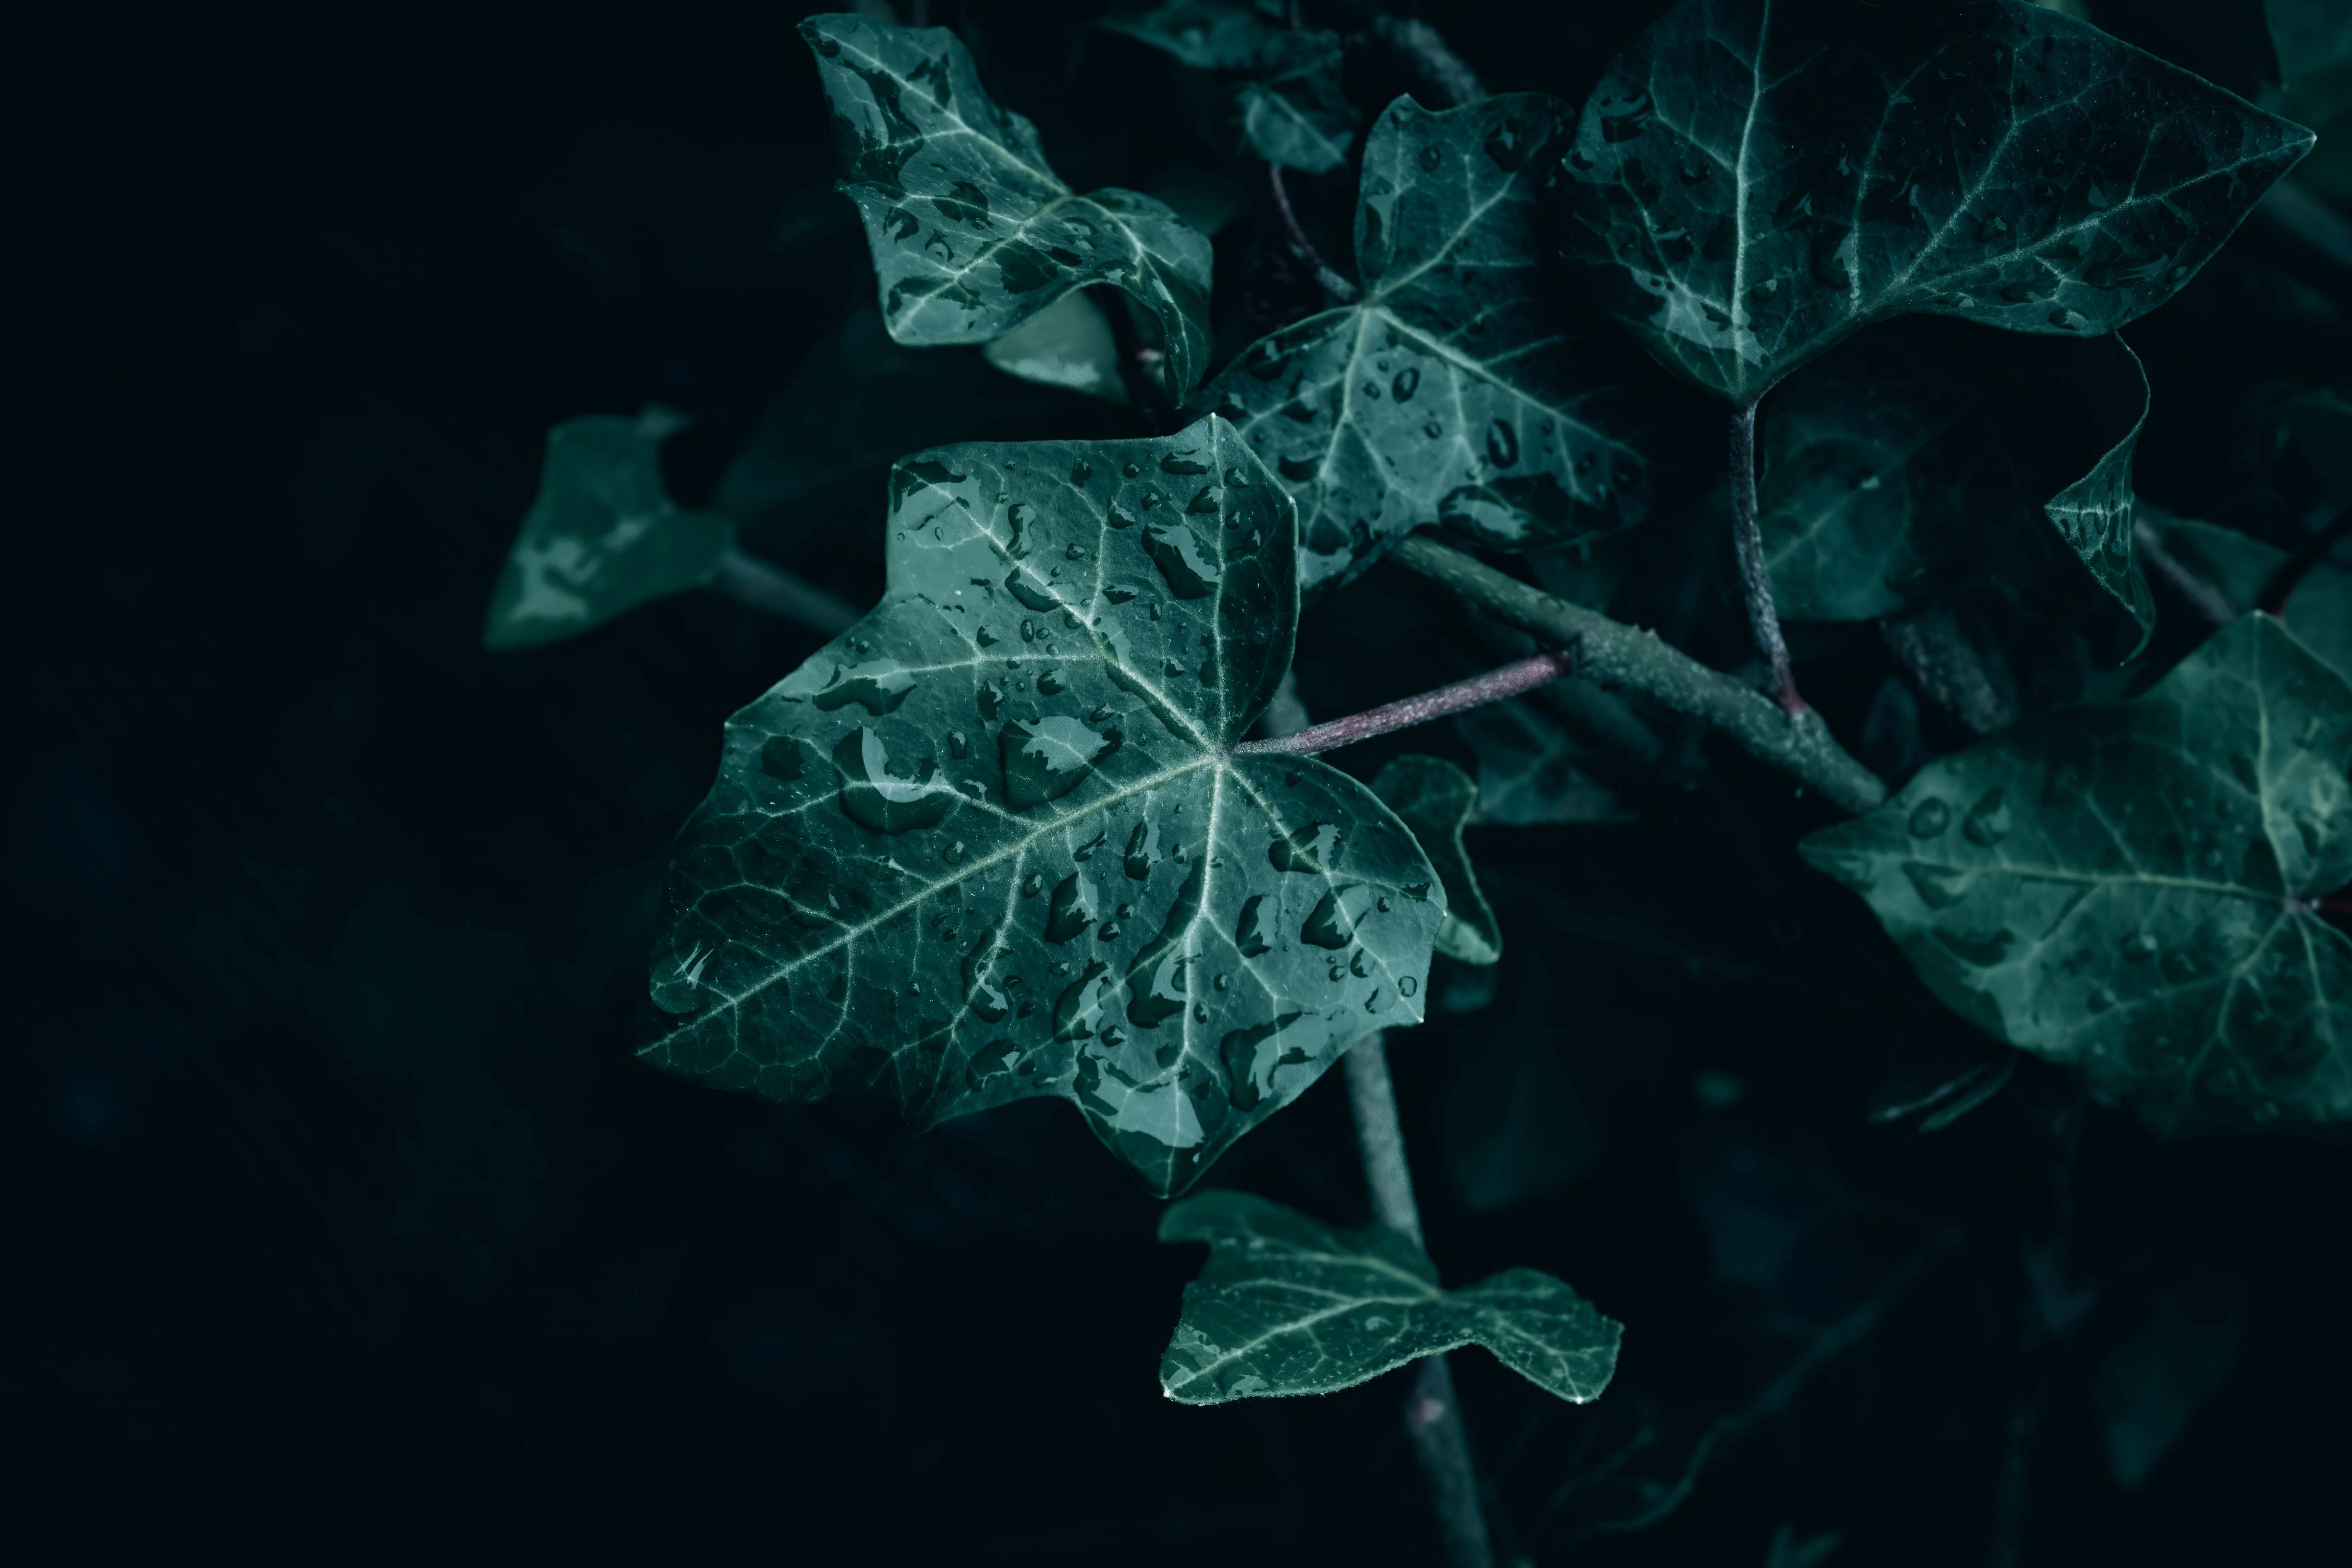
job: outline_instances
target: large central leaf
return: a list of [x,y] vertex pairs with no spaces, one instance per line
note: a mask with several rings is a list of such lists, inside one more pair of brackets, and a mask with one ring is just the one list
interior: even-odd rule
[[791,1100],[887,1087],[921,1124],[1030,1095],[1062,1094],[1156,1192],[1177,1192],[1372,1027],[1416,1021],[1445,893],[1411,834],[1365,785],[1313,759],[1230,754],[1286,670],[1297,622],[1295,510],[1229,425],[1213,417],[1162,440],[956,446],[901,460],[892,475],[886,598],[857,626],[730,721],[719,782],[680,835],[653,968],[652,999],[674,1016],[645,1053],[664,1066]]
[[1580,256],[1613,279],[1612,307],[1666,364],[1735,402],[1749,401],[1790,370],[1871,321],[1907,312],[1956,315],[2024,332],[2099,333],[2131,321],[2167,300],[2228,237],[2266,188],[2311,146],[2311,133],[2084,24],[2021,0],[1915,0],[1870,6],[1849,0],[1683,0],[1616,58],[1586,105],[1565,180]]
[[1610,411],[1606,350],[1581,340],[1560,310],[1557,266],[1540,232],[1539,192],[1567,138],[1567,106],[1548,96],[1522,92],[1434,114],[1401,97],[1382,114],[1367,141],[1356,237],[1362,300],[1310,318],[1255,344],[1203,392],[1202,401],[1234,420],[1289,487],[1300,510],[1302,585],[1309,590],[1362,569],[1392,538],[1441,521],[1498,548],[1517,549],[1614,530],[1641,521],[1649,493],[1644,460],[1622,437],[1622,415]]
[[949,30],[903,28],[845,14],[810,18],[801,30],[816,54],[847,173],[844,187],[860,208],[879,283],[885,320],[894,340],[918,346],[983,342],[1003,334],[1082,286],[1108,283],[1123,290],[1156,319],[1164,340],[1169,385],[1181,398],[1206,366],[1211,259],[1210,243],[1154,198],[1118,188],[1076,195],[1052,171],[1032,122],[990,100],[962,44]]
[[1926,767],[1901,794],[1863,819],[1813,835],[1802,846],[1807,859],[1862,893],[1931,990],[1995,1037],[2082,1069],[2101,1090],[2132,1100],[2160,1131],[2343,1120],[2352,1115],[2352,942],[2319,916],[2312,901],[2352,879],[2352,688],[2266,615],[2235,621],[2134,702],[2049,714]]

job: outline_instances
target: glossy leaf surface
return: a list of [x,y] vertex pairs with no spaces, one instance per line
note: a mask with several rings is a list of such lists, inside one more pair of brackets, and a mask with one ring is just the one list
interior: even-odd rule
[[1303,543],[1301,583],[1308,591],[1361,570],[1394,536],[1441,522],[1496,548],[1516,549],[1613,531],[1642,521],[1649,494],[1645,462],[1620,432],[1626,419],[1610,387],[1612,359],[1560,313],[1560,287],[1541,227],[1539,192],[1567,137],[1567,106],[1543,94],[1509,94],[1435,114],[1402,97],[1382,114],[1367,141],[1355,239],[1362,298],[1261,340],[1204,391],[1201,401],[1231,417],[1297,499]]
[[1181,1191],[1237,1137],[1299,1093],[1365,1031],[1417,1020],[1445,891],[1411,835],[1363,784],[1313,759],[1227,753],[1269,700],[1288,662],[1296,626],[1295,517],[1287,500],[1229,426],[1213,418],[1156,441],[952,447],[904,458],[892,472],[886,598],[866,619],[730,721],[719,780],[677,841],[652,974],[652,1000],[671,1016],[644,1054],[667,1068],[789,1100],[884,1088],[922,1125],[1021,1097],[1064,1095],[1155,1192]]
[[668,499],[659,467],[659,443],[677,424],[677,416],[655,411],[641,418],[590,416],[568,421],[550,430],[539,490],[493,591],[483,634],[487,648],[508,649],[549,643],[579,634],[648,601],[707,584],[735,537],[734,524],[724,515],[682,510]]
[[1358,120],[1341,89],[1342,47],[1337,33],[1288,27],[1279,7],[1240,3],[1236,0],[1173,0],[1146,14],[1108,19],[1102,26],[1149,45],[1221,81],[1236,136],[1257,159],[1311,174],[1323,174],[1343,163]]
[[1203,368],[1208,345],[1209,243],[1159,200],[1115,187],[1080,195],[1050,169],[1032,122],[990,100],[962,44],[949,30],[897,27],[849,14],[812,17],[800,29],[816,54],[846,173],[843,186],[859,206],[879,283],[884,317],[893,338],[912,347],[981,342],[1000,336],[1081,286],[1111,284],[1155,318],[1164,340],[1168,377],[1179,397],[1191,389]]
[[1281,1205],[1242,1193],[1218,1190],[1173,1205],[1162,1218],[1158,1235],[1163,1243],[1206,1242],[1212,1254],[1201,1275],[1185,1288],[1182,1312],[1160,1371],[1162,1390],[1178,1402],[1204,1405],[1239,1398],[1326,1394],[1354,1385],[1423,1356],[1475,1342],[1548,1393],[1580,1404],[1599,1397],[1613,1372],[1622,1329],[1551,1275],[1513,1268],[1459,1290],[1443,1289],[1429,1258],[1405,1237],[1381,1226],[1338,1230]]
[[1373,781],[1372,791],[1403,820],[1438,872],[1447,896],[1447,910],[1435,937],[1436,952],[1462,963],[1481,966],[1497,962],[1502,952],[1501,931],[1491,907],[1479,887],[1461,835],[1477,803],[1477,787],[1463,770],[1441,759],[1418,754],[1391,760]]
[[2130,1100],[2159,1131],[2336,1121],[2352,1114],[2352,943],[2308,905],[2352,879],[2352,688],[2268,616],[2234,621],[2135,701],[2051,713],[1926,766],[1897,796],[1863,819],[1814,834],[1801,845],[1808,861],[1862,893],[1921,977],[1946,1005],[1996,1038],[2082,1069],[2097,1090]]
[[2022,332],[2096,334],[2127,323],[2168,300],[2224,242],[2260,196],[2311,145],[2309,132],[2082,23],[2021,0],[1931,0],[1869,7],[1838,0],[1683,0],[1616,58],[1586,104],[1564,180],[1576,254],[1601,271],[1612,309],[1665,365],[1738,404],[1869,321],[1909,312],[1954,315]]
[[2135,650],[2153,626],[2155,607],[2132,541],[2132,464],[2149,406],[2149,385],[2136,355],[2116,336],[2087,343],[2015,343],[2015,353],[1988,353],[1990,335],[1948,322],[1916,322],[1854,340],[1788,379],[1760,411],[1759,519],[1777,602],[1789,620],[1848,621],[1897,615],[1981,574],[2048,591],[2057,600],[2089,600],[2068,590],[2077,581],[2102,603],[2083,607],[2118,658]]

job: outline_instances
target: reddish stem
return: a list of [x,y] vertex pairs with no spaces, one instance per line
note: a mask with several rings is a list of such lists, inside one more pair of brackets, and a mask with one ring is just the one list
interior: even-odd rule
[[1311,726],[1290,735],[1240,743],[1231,748],[1233,754],[1312,754],[1363,741],[1517,695],[1575,671],[1576,657],[1572,650],[1539,654],[1455,683],[1339,720]]
[[1278,163],[1267,163],[1271,188],[1292,249],[1300,260],[1310,268],[1320,287],[1343,303],[1355,300],[1357,288],[1328,266],[1306,235],[1289,202],[1282,169]]
[[1730,430],[1730,468],[1736,542],[1752,630],[1758,645],[1769,664],[1775,696],[1791,719],[1802,716],[1808,710],[1794,683],[1790,658],[1774,601],[1761,540],[1756,476],[1755,427],[1759,395],[1736,409]]

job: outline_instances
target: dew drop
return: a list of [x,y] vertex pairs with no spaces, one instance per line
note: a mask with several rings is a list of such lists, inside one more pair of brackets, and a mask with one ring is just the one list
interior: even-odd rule
[[1489,459],[1498,468],[1509,468],[1517,463],[1519,454],[1518,436],[1510,422],[1499,418],[1490,421],[1486,434],[1486,449]]
[[2155,955],[2158,945],[2156,939],[2145,932],[2136,932],[2123,939],[2121,948],[2124,957],[2131,962],[2144,962]]
[[1951,815],[1949,805],[1940,798],[1929,797],[1915,807],[1908,819],[1908,830],[1914,837],[1928,838],[1939,836],[1948,826]]
[[969,738],[962,731],[950,731],[948,739],[951,756],[958,760],[965,759],[969,753]]
[[1219,973],[1213,977],[1213,984],[1214,989],[1220,992],[1227,991],[1229,984],[1229,976],[1223,973]]
[[1406,996],[1411,996],[1416,994],[1420,984],[1415,976],[1407,975],[1398,979],[1397,987],[1400,994]]
[[966,846],[961,841],[955,841],[942,854],[942,858],[949,865],[961,865],[967,858]]
[[1443,155],[1439,147],[1432,143],[1423,147],[1419,155],[1419,163],[1425,172],[1433,172],[1439,167]]
[[1021,895],[1025,898],[1036,896],[1044,888],[1044,879],[1041,874],[1032,873],[1022,882],[1020,889]]
[[1049,669],[1040,673],[1036,680],[1036,686],[1039,692],[1047,696],[1057,695],[1066,689],[1066,683],[1058,671]]
[[1139,477],[1142,471],[1140,466],[1132,462],[1123,465],[1122,471],[1125,477],[1131,479]]
[[1433,439],[1442,436],[1443,428],[1439,422],[1432,420],[1424,423],[1423,430],[1425,437]]
[[1411,400],[1417,390],[1421,374],[1417,367],[1409,366],[1397,372],[1391,380],[1391,392],[1395,400],[1401,403]]

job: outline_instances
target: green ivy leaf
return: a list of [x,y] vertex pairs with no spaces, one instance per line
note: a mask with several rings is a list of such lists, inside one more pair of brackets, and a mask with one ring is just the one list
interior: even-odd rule
[[1358,118],[1340,89],[1343,47],[1338,34],[1322,30],[1294,30],[1282,23],[1279,7],[1238,3],[1234,0],[1173,0],[1143,16],[1108,18],[1101,26],[1170,54],[1187,67],[1208,73],[1222,82],[1239,140],[1266,162],[1310,174],[1324,174],[1344,163]]
[[[2141,515],[2160,527],[2164,546],[2181,564],[2210,583],[2231,607],[2242,615],[2257,607],[2272,580],[2289,558],[2287,552],[2238,531],[2193,520],[2168,519],[2143,502]],[[2280,617],[2288,628],[2337,673],[2352,680],[2352,572],[2324,559],[2312,563],[2288,596]]]
[[2168,300],[2231,234],[2263,193],[2311,146],[2311,133],[2082,23],[2021,0],[1969,0],[1863,7],[1841,0],[1682,0],[1615,58],[1586,105],[1565,180],[1577,254],[1605,275],[1612,310],[1664,364],[1736,403],[1750,402],[1782,376],[1870,321],[1909,312],[1956,315],[2021,332],[2096,334],[2130,322]]
[[1373,781],[1372,791],[1404,822],[1436,869],[1446,892],[1447,910],[1435,936],[1436,952],[1473,966],[1496,963],[1502,954],[1502,937],[1492,908],[1480,889],[1461,835],[1477,802],[1477,789],[1469,776],[1451,763],[1426,755],[1407,755],[1389,762]]
[[2232,622],[2137,700],[2040,717],[1925,767],[1899,795],[1864,818],[1812,835],[1801,847],[1809,862],[1862,893],[1930,990],[1973,1025],[2014,1046],[2083,1069],[2097,1090],[2131,1100],[2159,1131],[2352,1117],[2352,942],[2317,915],[2311,901],[2352,879],[2352,688],[2268,616]]
[[1206,1405],[1247,1397],[1326,1394],[1351,1386],[1422,1357],[1476,1342],[1548,1393],[1579,1404],[1600,1397],[1614,1369],[1622,1328],[1553,1277],[1531,1269],[1511,1268],[1461,1290],[1443,1289],[1432,1262],[1410,1239],[1382,1226],[1341,1231],[1250,1194],[1215,1190],[1171,1206],[1162,1217],[1158,1238],[1166,1243],[1205,1242],[1212,1253],[1201,1275],[1185,1288],[1181,1315],[1160,1369],[1162,1391],[1180,1403]]
[[684,422],[667,411],[650,410],[641,418],[593,416],[568,421],[550,430],[539,490],[494,588],[485,624],[484,647],[496,650],[537,646],[575,636],[647,601],[708,584],[735,537],[734,524],[724,515],[682,510],[667,496],[657,456],[661,440]]
[[1417,1020],[1445,893],[1413,837],[1363,784],[1314,759],[1229,753],[1268,701],[1289,661],[1297,621],[1295,510],[1234,430],[1214,417],[1154,441],[959,446],[903,458],[891,473],[886,597],[865,619],[730,721],[718,783],[680,834],[652,970],[652,1001],[672,1016],[643,1054],[677,1070],[795,1100],[885,1087],[920,1125],[1034,1094],[1073,1099],[1103,1141],[1161,1194],[1184,1188],[1241,1134],[1292,1100],[1366,1031]]
[[[2155,606],[2133,543],[2132,462],[2151,401],[2145,369],[2119,336],[2087,343],[2016,343],[2021,353],[1987,357],[1985,335],[1950,322],[1922,322],[1850,342],[1788,380],[1761,411],[1759,520],[1777,602],[1788,620],[1849,621],[1892,616],[1950,591],[1966,578],[1987,574],[2084,608],[2117,659],[2135,654],[2153,627]],[[2085,574],[2096,595],[2070,591]]]
[[1528,699],[1513,699],[1468,710],[1456,717],[1456,727],[1477,758],[1476,808],[1479,819],[1507,826],[1627,821],[1633,818],[1615,792],[1586,771],[1597,753]]
[[1522,92],[1434,114],[1401,97],[1382,114],[1367,141],[1355,239],[1363,298],[1292,326],[1253,345],[1204,392],[1201,400],[1234,420],[1289,487],[1301,510],[1302,586],[1311,591],[1362,570],[1393,539],[1423,525],[1447,523],[1496,548],[1517,549],[1614,531],[1642,521],[1649,490],[1645,461],[1620,434],[1604,349],[1583,340],[1563,317],[1540,226],[1538,194],[1567,136],[1567,106],[1545,95]]
[[850,14],[811,17],[800,29],[815,52],[848,175],[844,184],[865,222],[890,335],[911,347],[983,342],[1013,329],[1075,289],[1097,283],[1120,288],[1157,321],[1164,340],[1168,382],[1177,397],[1189,393],[1206,363],[1212,255],[1209,242],[1157,199],[1118,188],[1076,195],[1051,171],[1032,122],[990,100],[962,44],[948,30],[898,27]]

